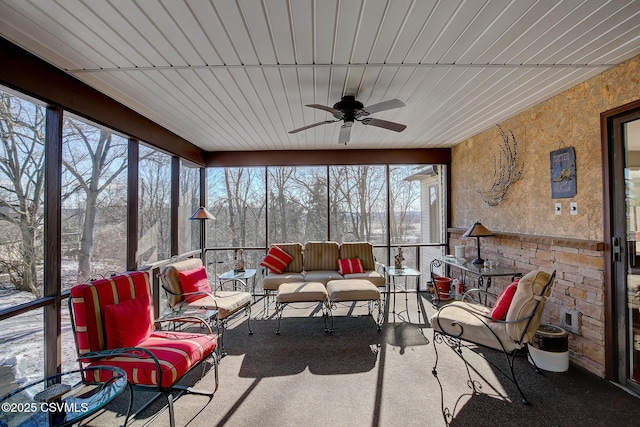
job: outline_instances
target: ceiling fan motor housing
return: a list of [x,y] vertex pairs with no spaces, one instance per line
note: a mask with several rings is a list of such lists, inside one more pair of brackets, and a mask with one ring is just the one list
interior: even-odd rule
[[334,104],[333,108],[342,112],[342,116],[334,115],[337,119],[342,119],[346,122],[353,122],[356,118],[360,116],[364,105],[360,102],[355,100],[355,96],[343,96],[341,100],[338,103]]

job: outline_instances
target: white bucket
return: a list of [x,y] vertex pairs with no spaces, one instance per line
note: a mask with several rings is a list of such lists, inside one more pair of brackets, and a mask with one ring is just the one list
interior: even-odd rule
[[529,362],[541,369],[552,372],[564,372],[568,370],[569,366],[568,339],[568,333],[563,329],[555,326],[542,324],[540,326],[532,340],[528,345],[528,356]]

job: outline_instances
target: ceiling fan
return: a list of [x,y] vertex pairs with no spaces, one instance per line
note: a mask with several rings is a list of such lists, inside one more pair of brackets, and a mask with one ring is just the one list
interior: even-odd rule
[[351,127],[355,120],[366,125],[374,126],[398,132],[402,132],[406,127],[406,125],[379,119],[368,117],[371,114],[387,110],[398,108],[405,106],[403,102],[397,99],[393,99],[370,105],[366,107],[353,96],[343,96],[341,100],[332,107],[316,104],[307,104],[306,106],[326,111],[332,114],[336,120],[328,120],[301,127],[290,131],[287,133],[292,134],[321,125],[343,121],[339,135],[339,143],[346,145],[350,139]]

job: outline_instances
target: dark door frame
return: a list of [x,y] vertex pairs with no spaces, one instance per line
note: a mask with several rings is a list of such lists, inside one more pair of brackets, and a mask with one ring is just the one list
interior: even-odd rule
[[[629,114],[634,110],[640,111],[640,100],[638,100],[613,109],[600,114],[601,134],[602,170],[603,188],[603,239],[605,244],[604,255],[604,288],[605,310],[605,378],[620,382],[626,382],[626,378],[621,378],[620,363],[618,352],[620,341],[616,325],[618,321],[616,317],[617,307],[620,302],[616,300],[612,243],[614,226],[614,220],[613,211],[615,204],[613,187],[615,183],[611,166],[616,159],[613,149],[614,130],[614,120],[621,116]],[[622,259],[626,259],[626,245],[623,241],[620,247]]]

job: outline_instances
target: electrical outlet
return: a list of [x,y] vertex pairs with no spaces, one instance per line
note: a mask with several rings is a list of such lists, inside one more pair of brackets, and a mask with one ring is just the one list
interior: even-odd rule
[[555,215],[561,215],[561,203],[557,202],[559,203],[555,203]]
[[578,211],[577,202],[570,202],[570,214],[573,215],[577,215]]

